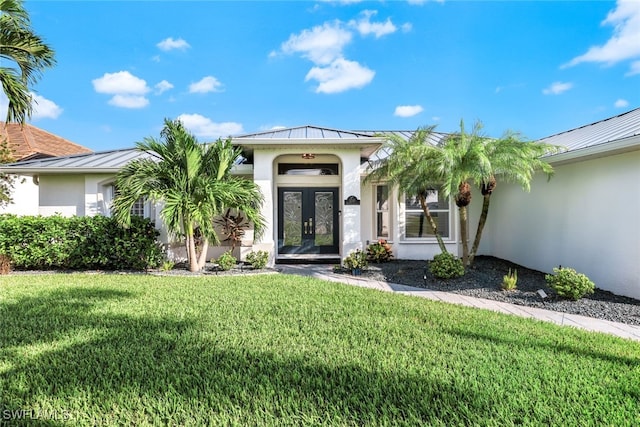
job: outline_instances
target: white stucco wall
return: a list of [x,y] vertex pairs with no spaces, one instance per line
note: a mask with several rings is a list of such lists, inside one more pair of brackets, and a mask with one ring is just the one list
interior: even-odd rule
[[560,265],[573,268],[586,275],[600,288],[622,295],[640,298],[640,199],[637,186],[640,181],[640,151],[636,151],[602,158],[555,166],[555,175],[549,183],[543,174],[537,175],[532,182],[531,193],[523,192],[519,186],[500,184],[493,196],[486,230],[483,239],[482,252],[515,262],[523,266],[550,273],[554,267]]
[[38,215],[39,191],[38,187],[34,182],[33,178],[29,176],[16,176],[14,183],[14,188],[11,195],[13,203],[9,204],[4,207],[0,208],[0,214],[31,215]]
[[40,199],[39,214],[46,216],[60,214],[63,216],[85,216],[85,197],[84,193],[85,187],[83,175],[40,175],[39,191]]

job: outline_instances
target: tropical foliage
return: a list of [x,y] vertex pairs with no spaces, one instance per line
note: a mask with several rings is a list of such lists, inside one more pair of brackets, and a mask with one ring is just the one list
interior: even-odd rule
[[[212,220],[229,207],[243,212],[247,219],[253,223],[255,235],[259,239],[263,228],[263,218],[259,211],[263,198],[255,182],[230,175],[231,170],[240,155],[240,149],[232,146],[230,139],[217,141],[211,144],[200,144],[194,136],[188,132],[180,121],[166,119],[160,139],[146,138],[141,142],[135,143],[138,149],[149,156],[130,162],[118,173],[116,184],[118,193],[113,202],[114,214],[122,224],[128,224],[131,217],[131,208],[142,196],[153,202],[162,202],[163,206],[160,215],[172,235],[184,237],[190,272],[204,269],[209,244],[220,243]],[[202,241],[198,252],[196,248],[196,236]]]
[[[0,173],[0,207],[3,207],[13,202],[12,197],[12,191],[13,191],[16,179],[15,175]],[[0,164],[10,163],[14,161],[13,153],[8,144],[6,139],[2,138],[0,141]]]
[[386,181],[399,188],[399,198],[405,196],[417,196],[431,231],[434,235],[443,254],[448,251],[438,230],[437,224],[432,216],[427,203],[427,198],[434,190],[434,186],[442,182],[443,177],[439,173],[437,165],[441,156],[441,150],[432,143],[434,126],[417,129],[410,138],[406,139],[396,134],[385,135],[388,139],[379,152],[389,154],[374,163],[364,182]]
[[[8,122],[24,123],[27,117],[31,117],[33,100],[30,89],[38,80],[43,70],[55,64],[54,51],[32,30],[29,16],[21,0],[0,0],[0,84],[9,101],[6,120]],[[14,64],[16,67],[8,67],[7,64]]]

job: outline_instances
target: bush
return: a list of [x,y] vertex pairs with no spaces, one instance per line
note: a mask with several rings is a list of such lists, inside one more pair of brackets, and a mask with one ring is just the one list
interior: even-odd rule
[[463,276],[465,272],[464,266],[461,260],[455,257],[452,253],[444,252],[434,256],[434,259],[429,264],[429,269],[432,275],[441,279],[449,279]]
[[371,262],[378,263],[386,262],[390,261],[393,256],[392,254],[391,245],[385,240],[382,239],[367,246],[367,260]]
[[226,271],[230,270],[236,265],[237,261],[237,259],[232,255],[232,251],[230,250],[228,251],[223,253],[216,261],[216,262],[221,270]]
[[368,266],[367,256],[361,249],[357,249],[351,252],[344,260],[344,264],[347,269],[352,270],[362,269]]
[[571,268],[564,268],[560,267],[552,269],[556,275],[546,274],[545,278],[550,288],[551,288],[560,296],[574,300],[577,300],[589,294],[594,294],[595,284],[585,275],[577,272]]
[[260,269],[264,268],[267,264],[269,256],[268,252],[264,251],[250,251],[246,256],[246,260],[251,264],[254,269]]
[[502,289],[507,291],[516,289],[518,277],[517,276],[517,269],[513,270],[509,269],[508,274],[503,276]]
[[85,217],[64,217],[57,215],[52,217],[3,215],[0,218],[0,252],[8,256],[11,260],[15,268],[31,270],[38,269],[104,269],[108,270],[125,269],[142,270],[159,266],[164,257],[161,247],[157,240],[159,233],[148,219],[132,216],[131,227],[123,228],[112,218],[103,216]]

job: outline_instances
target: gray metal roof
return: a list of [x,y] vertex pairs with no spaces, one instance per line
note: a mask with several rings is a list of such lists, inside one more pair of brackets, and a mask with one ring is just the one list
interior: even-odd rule
[[45,173],[48,171],[88,172],[116,172],[125,165],[133,160],[153,157],[149,153],[142,152],[135,148],[125,149],[72,155],[68,156],[47,158],[14,163],[2,166],[5,170],[27,170],[40,173]]
[[313,126],[302,126],[280,129],[274,129],[262,132],[236,136],[232,137],[234,141],[239,141],[257,139],[290,140],[327,139],[333,140],[342,139],[349,139],[370,138],[374,136],[373,133],[364,133],[326,128]]
[[628,112],[590,124],[560,133],[538,140],[542,142],[562,146],[566,148],[568,152],[574,151],[609,143],[640,135],[640,107]]

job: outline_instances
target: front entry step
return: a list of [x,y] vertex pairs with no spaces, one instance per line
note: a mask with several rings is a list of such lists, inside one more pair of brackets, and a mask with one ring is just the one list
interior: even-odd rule
[[341,264],[341,257],[337,254],[307,254],[285,255],[279,254],[276,259],[276,264]]

